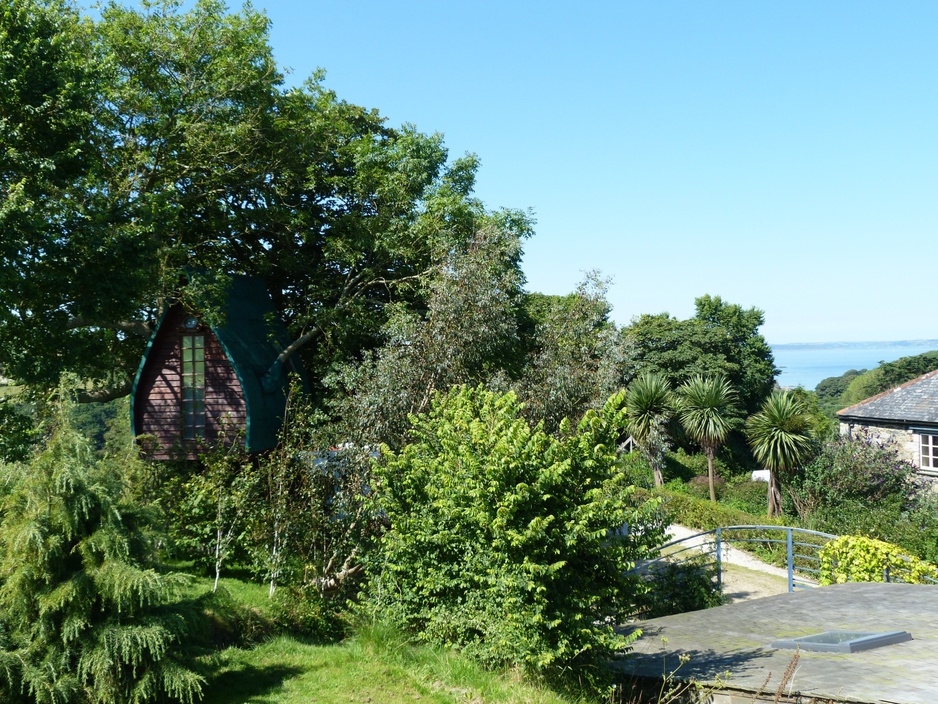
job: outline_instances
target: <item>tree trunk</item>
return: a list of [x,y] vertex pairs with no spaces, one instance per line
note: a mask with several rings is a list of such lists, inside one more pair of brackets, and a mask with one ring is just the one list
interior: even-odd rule
[[653,466],[654,486],[657,488],[663,486],[663,475],[661,467],[659,463],[655,462]]
[[781,487],[775,470],[770,470],[769,484],[768,489],[768,518],[773,518],[782,515],[781,494]]
[[711,502],[716,503],[715,484],[714,458],[715,454],[713,449],[707,449],[705,454],[707,455],[708,465],[709,489]]

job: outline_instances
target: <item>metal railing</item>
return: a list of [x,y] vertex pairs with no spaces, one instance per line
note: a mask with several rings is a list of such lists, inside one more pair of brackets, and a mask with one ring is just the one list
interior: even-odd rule
[[713,560],[718,588],[722,589],[724,554],[729,546],[746,545],[747,552],[752,552],[759,559],[787,570],[788,592],[801,588],[816,586],[820,570],[819,552],[827,542],[837,537],[831,534],[792,527],[757,525],[742,525],[721,527],[669,542],[661,546],[658,558],[645,562],[636,569],[653,573],[656,564],[667,562],[672,564],[697,559],[702,555]]

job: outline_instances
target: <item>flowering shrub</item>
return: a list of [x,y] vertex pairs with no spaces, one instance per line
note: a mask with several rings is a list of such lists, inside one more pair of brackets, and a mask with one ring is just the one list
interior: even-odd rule
[[[800,517],[805,520],[824,521],[824,514],[843,506],[856,504],[865,508],[888,508],[897,514],[913,508],[923,493],[924,484],[911,463],[901,459],[894,447],[881,445],[863,433],[853,438],[837,437],[824,443],[815,459],[796,473],[789,483],[790,496]],[[831,532],[845,532],[836,525],[830,525]]]

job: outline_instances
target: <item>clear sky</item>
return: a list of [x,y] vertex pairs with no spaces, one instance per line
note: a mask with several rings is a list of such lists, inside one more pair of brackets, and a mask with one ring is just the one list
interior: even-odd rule
[[531,209],[537,221],[536,236],[525,245],[524,267],[530,291],[569,293],[590,269],[612,278],[613,319],[624,325],[641,312],[691,316],[694,297],[707,293],[766,311],[763,332],[770,343],[937,338],[935,262],[938,248],[938,3],[930,1],[672,1],[568,2],[344,0],[254,0],[272,20],[271,37],[278,63],[292,70],[287,81],[298,84],[318,66],[326,70],[325,84],[347,101],[378,109],[393,127],[409,121],[425,132],[443,132],[452,157],[473,151],[481,160],[477,194],[489,207]]

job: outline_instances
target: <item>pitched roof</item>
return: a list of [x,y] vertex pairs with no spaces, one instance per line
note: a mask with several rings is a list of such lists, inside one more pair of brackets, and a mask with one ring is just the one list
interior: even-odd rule
[[938,424],[938,369],[853,405],[837,412],[841,419],[874,420],[913,423]]

